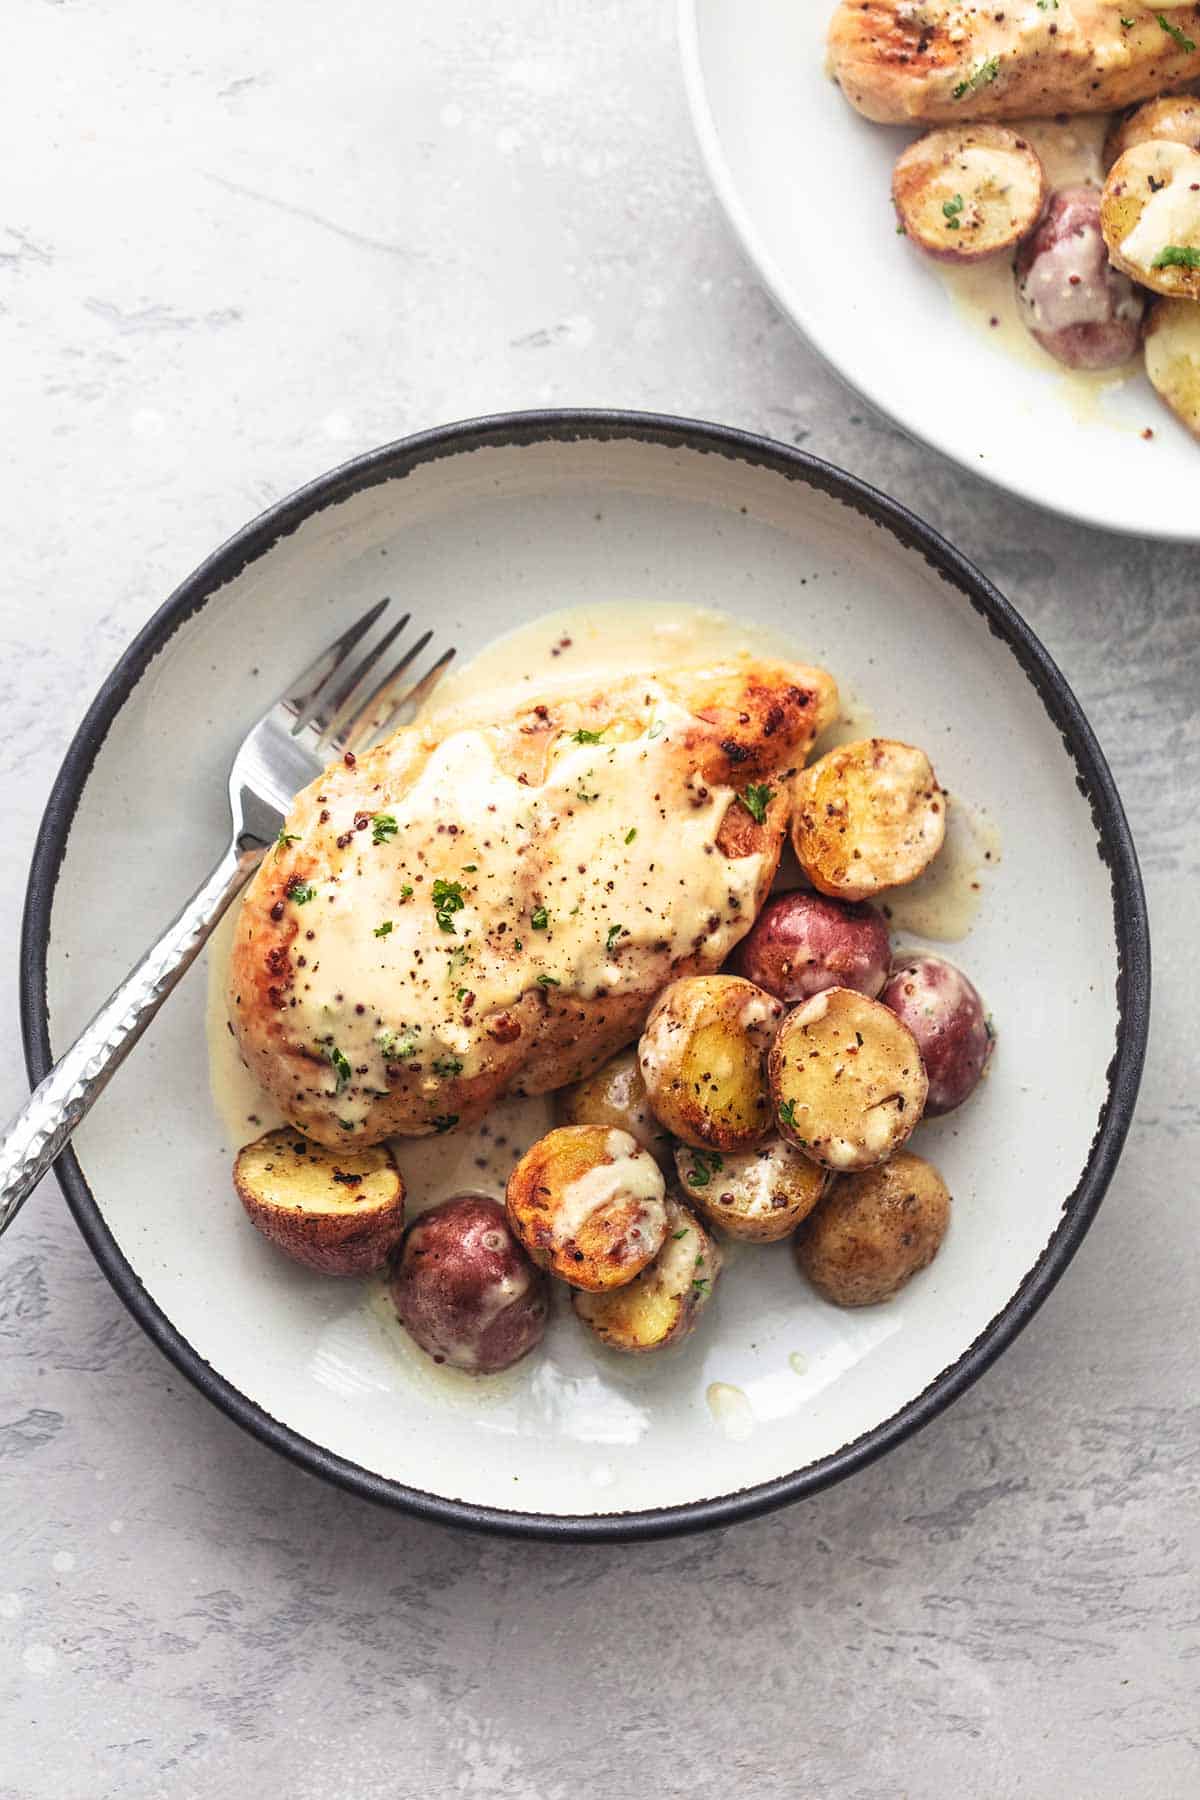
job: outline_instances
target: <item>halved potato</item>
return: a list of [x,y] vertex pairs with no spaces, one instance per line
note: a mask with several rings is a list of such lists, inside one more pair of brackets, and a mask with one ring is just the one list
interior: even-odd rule
[[849,902],[866,899],[885,889],[910,883],[919,875],[943,846],[946,817],[945,799],[924,751],[895,740],[873,738],[839,746],[800,773],[794,784],[793,847],[804,872],[818,891]]
[[1147,374],[1156,391],[1177,418],[1196,436],[1200,438],[1200,305],[1196,301],[1159,298],[1153,303],[1146,332],[1145,355]]
[[663,1125],[690,1145],[723,1150],[745,1150],[761,1142],[771,1130],[771,1110],[765,1072],[765,1057],[784,1010],[779,1002],[749,981],[735,976],[682,977],[663,990],[649,1016],[637,1051],[650,1106]]
[[603,1294],[575,1292],[571,1300],[580,1319],[610,1348],[628,1353],[647,1353],[677,1341],[690,1332],[712,1296],[720,1266],[719,1248],[691,1212],[671,1197],[667,1202],[667,1237],[657,1257],[630,1284]]
[[1181,144],[1154,140],[1136,144],[1119,158],[1109,173],[1102,195],[1101,226],[1111,261],[1134,280],[1165,296],[1200,300],[1200,153]]
[[929,1086],[914,1035],[888,1008],[850,989],[836,988],[824,991],[791,1012],[778,1033],[769,1058],[771,1090],[781,1134],[816,1162],[835,1171],[863,1169],[884,1161],[904,1143],[922,1116]]
[[671,1165],[673,1146],[670,1136],[651,1109],[635,1046],[623,1051],[581,1082],[557,1091],[555,1098],[556,1117],[560,1124],[593,1124],[625,1130],[667,1170]]
[[826,1198],[801,1228],[794,1243],[798,1267],[826,1299],[846,1308],[873,1304],[890,1299],[920,1270],[934,1260],[950,1221],[951,1197],[937,1169],[919,1157],[903,1151],[881,1166],[834,1181]]
[[1195,150],[1200,150],[1200,98],[1188,95],[1173,95],[1151,100],[1128,114],[1117,118],[1109,132],[1104,145],[1104,166],[1107,171],[1129,148],[1146,141],[1169,141],[1183,144]]
[[656,1161],[627,1131],[595,1125],[557,1127],[531,1146],[512,1171],[507,1187],[507,1213],[514,1231],[534,1263],[576,1287],[598,1292],[630,1282],[657,1255],[666,1234],[665,1180]]
[[894,168],[892,191],[897,214],[908,238],[922,250],[940,260],[971,263],[1010,249],[1036,226],[1046,200],[1046,177],[1038,155],[1026,139],[1002,125],[976,124],[930,131],[903,151]]
[[777,1241],[789,1235],[817,1204],[827,1186],[828,1172],[778,1135],[756,1150],[731,1154],[680,1146],[675,1153],[676,1169],[685,1194],[706,1219],[736,1239],[761,1242]]
[[233,1171],[234,1184],[250,1220],[263,1235],[292,1258],[319,1272],[334,1275],[364,1275],[380,1268],[403,1235],[405,1190],[402,1177],[386,1144],[355,1150],[334,1150],[315,1144],[291,1127],[270,1131],[238,1152]]

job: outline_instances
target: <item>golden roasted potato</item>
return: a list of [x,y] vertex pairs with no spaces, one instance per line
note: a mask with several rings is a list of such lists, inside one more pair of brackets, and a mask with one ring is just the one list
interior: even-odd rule
[[233,1169],[234,1186],[253,1225],[270,1241],[295,1260],[319,1272],[334,1275],[364,1275],[381,1267],[403,1234],[405,1189],[402,1177],[387,1146],[333,1151],[311,1142],[290,1126],[269,1132],[239,1151]]
[[1148,377],[1160,397],[1186,428],[1200,438],[1200,305],[1196,301],[1159,298],[1152,304],[1145,340],[1145,360]]
[[664,989],[651,1011],[638,1046],[639,1063],[651,1107],[662,1124],[688,1144],[722,1150],[743,1150],[760,1143],[772,1129],[771,1110],[765,1074],[765,1057],[784,1010],[780,1003],[749,981],[734,975],[683,977]]
[[1136,281],[1165,296],[1200,300],[1200,153],[1181,144],[1154,140],[1136,144],[1122,155],[1110,170],[1102,195],[1100,222],[1112,264]]
[[778,1033],[769,1057],[769,1078],[780,1133],[813,1160],[836,1171],[865,1169],[885,1160],[904,1143],[922,1116],[927,1096],[927,1079],[913,1034],[889,1008],[850,989],[834,988],[820,993],[790,1013]]
[[673,1149],[672,1139],[651,1110],[635,1047],[630,1047],[617,1055],[592,1074],[573,1086],[559,1090],[555,1096],[557,1122],[563,1125],[597,1125],[625,1130],[666,1169],[671,1165]]
[[1011,248],[1036,227],[1046,198],[1046,178],[1040,159],[1028,141],[1003,125],[969,124],[930,131],[903,150],[894,167],[892,190],[897,215],[908,239],[934,259],[959,263],[976,262]]
[[1105,141],[1103,158],[1106,171],[1130,148],[1147,141],[1172,141],[1200,151],[1200,98],[1182,94],[1164,96],[1147,102],[1129,114],[1117,117]]
[[656,1160],[626,1131],[595,1125],[557,1127],[531,1146],[513,1169],[507,1187],[507,1212],[512,1228],[534,1263],[576,1287],[599,1292],[630,1282],[657,1255],[666,1234],[665,1182]]
[[792,839],[798,862],[816,889],[835,898],[856,902],[916,879],[942,847],[945,833],[945,799],[926,755],[918,747],[874,737],[838,747],[801,772],[795,781]]
[[825,1199],[802,1226],[794,1242],[799,1269],[826,1299],[845,1308],[871,1305],[892,1298],[914,1274],[934,1260],[950,1222],[951,1198],[938,1170],[918,1156],[903,1151],[881,1166],[835,1180]]
[[656,1258],[629,1284],[602,1294],[575,1292],[571,1298],[577,1314],[603,1342],[613,1349],[631,1353],[647,1353],[677,1341],[689,1333],[712,1297],[720,1266],[719,1249],[692,1213],[671,1197],[667,1203],[667,1237]]
[[681,1146],[674,1153],[678,1177],[688,1199],[706,1219],[732,1237],[748,1241],[773,1242],[788,1236],[820,1200],[829,1179],[828,1173],[780,1136],[749,1152],[724,1153]]

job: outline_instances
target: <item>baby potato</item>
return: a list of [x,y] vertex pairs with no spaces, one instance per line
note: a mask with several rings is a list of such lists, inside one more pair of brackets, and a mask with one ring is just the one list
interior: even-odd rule
[[1165,296],[1200,300],[1200,153],[1182,144],[1155,140],[1135,144],[1116,161],[1109,173],[1101,200],[1101,223],[1111,262],[1134,280]]
[[664,989],[650,1013],[638,1047],[639,1064],[652,1109],[663,1125],[691,1146],[740,1151],[760,1143],[772,1129],[771,1110],[765,1072],[765,1056],[784,1010],[778,1001],[747,980],[729,974],[681,978]]
[[673,1150],[672,1140],[651,1110],[635,1046],[623,1051],[581,1082],[558,1091],[555,1097],[557,1121],[563,1125],[598,1125],[625,1130],[666,1169],[670,1167]]
[[476,1375],[496,1372],[513,1365],[542,1341],[550,1308],[547,1277],[532,1263],[512,1234],[503,1207],[491,1197],[466,1193],[431,1207],[410,1225],[392,1268],[389,1290],[399,1319],[418,1346],[435,1360]]
[[866,1306],[888,1300],[935,1257],[950,1222],[951,1198],[939,1173],[928,1161],[903,1151],[884,1164],[834,1181],[828,1194],[797,1233],[794,1248],[799,1269],[826,1299],[842,1307]]
[[1147,374],[1157,393],[1184,426],[1200,438],[1200,305],[1194,300],[1160,299],[1153,302],[1145,339],[1145,357]]
[[816,1205],[825,1190],[829,1174],[780,1136],[754,1150],[729,1154],[680,1146],[674,1154],[678,1176],[687,1197],[706,1219],[734,1238],[757,1242],[775,1242],[789,1235]]
[[575,1287],[599,1292],[628,1283],[658,1254],[666,1233],[665,1181],[656,1160],[625,1131],[598,1125],[559,1126],[530,1147],[514,1168],[507,1184],[507,1213],[514,1232],[534,1262]]
[[906,235],[917,247],[939,261],[975,262],[1010,248],[1037,225],[1047,191],[1043,165],[1028,141],[1003,125],[971,124],[928,132],[905,149],[895,164],[892,189],[895,208]]
[[233,1171],[234,1185],[249,1218],[262,1235],[295,1260],[322,1274],[362,1276],[382,1267],[403,1232],[405,1189],[398,1169],[387,1146],[333,1150],[314,1144],[290,1126],[270,1131],[238,1152]]
[[1023,321],[1037,343],[1065,367],[1096,370],[1122,366],[1137,353],[1140,343],[1146,296],[1127,276],[1111,266],[1101,227],[1101,197],[1098,189],[1087,185],[1058,190],[1052,197],[1036,231],[1020,245],[1014,264],[1017,302]]
[[927,756],[920,749],[892,740],[873,738],[839,746],[800,773],[795,782],[792,844],[804,873],[818,890],[840,900],[861,901],[884,889],[914,881],[942,847],[945,833],[945,801]]
[[1131,147],[1147,141],[1173,141],[1200,151],[1200,98],[1187,95],[1162,96],[1143,104],[1127,115],[1119,116],[1111,128],[1105,141],[1103,158],[1106,171]]
[[979,991],[957,967],[938,955],[916,952],[898,962],[880,996],[881,1003],[897,1014],[916,1040],[929,1085],[925,1111],[928,1116],[945,1114],[963,1103],[979,1083],[994,1046],[994,1036]]
[[873,998],[887,979],[891,958],[888,926],[881,913],[867,903],[846,903],[807,891],[793,891],[772,897],[731,960],[730,968],[783,1002],[794,1003],[832,986],[850,987]]
[[924,1113],[928,1083],[913,1033],[886,1007],[848,989],[836,988],[823,992],[788,1014],[769,1053],[769,1077],[780,1133],[816,1162],[835,1171],[865,1169],[885,1160],[904,1143]]
[[656,1258],[629,1284],[602,1294],[575,1292],[571,1297],[576,1314],[610,1348],[627,1353],[645,1353],[663,1348],[687,1335],[712,1297],[720,1267],[720,1250],[693,1214],[671,1197],[667,1202],[666,1239]]

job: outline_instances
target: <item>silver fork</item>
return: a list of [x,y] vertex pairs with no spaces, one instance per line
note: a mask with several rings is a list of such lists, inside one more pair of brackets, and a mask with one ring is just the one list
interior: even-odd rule
[[[448,648],[416,679],[408,677],[432,639],[427,630],[378,678],[384,656],[411,622],[407,612],[372,644],[368,637],[390,602],[382,600],[348,628],[292,685],[249,731],[235,755],[228,785],[233,828],[229,845],[217,867],[46,1076],[0,1138],[0,1234],[6,1229],[31,1191],[53,1163],[110,1078],[198,954],[212,930],[278,836],[294,796],[333,758],[364,750],[411,717],[436,684],[456,651]],[[364,649],[356,663],[350,659],[360,643]]]

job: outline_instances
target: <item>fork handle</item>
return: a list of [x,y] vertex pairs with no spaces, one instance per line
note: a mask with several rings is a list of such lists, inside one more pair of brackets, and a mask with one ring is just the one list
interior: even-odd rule
[[169,927],[102,1006],[71,1047],[46,1075],[0,1138],[0,1234],[9,1227],[21,1205],[67,1144],[74,1130],[193,961],[215,926],[263,856],[263,846],[256,843],[241,849],[235,843]]

